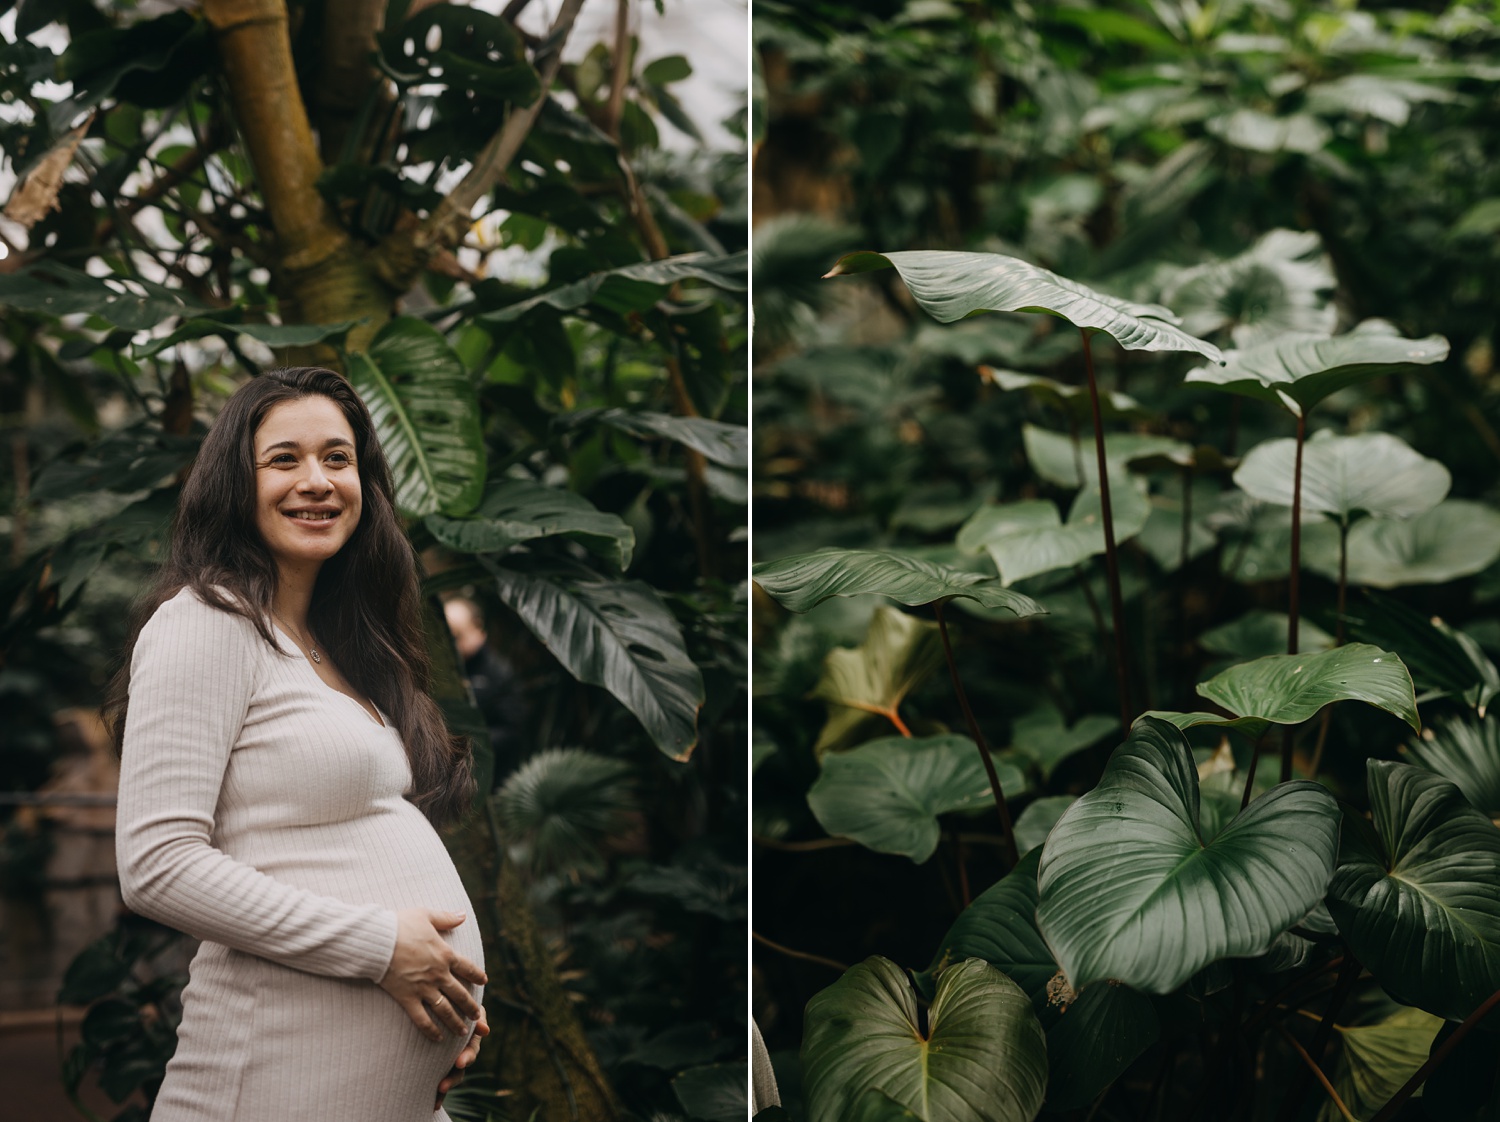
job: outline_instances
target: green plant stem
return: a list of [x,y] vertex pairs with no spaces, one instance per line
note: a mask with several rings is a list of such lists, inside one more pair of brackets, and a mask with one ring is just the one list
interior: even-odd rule
[[1242,812],[1247,807],[1251,797],[1258,764],[1263,737],[1257,737],[1253,746],[1242,796],[1241,808]]
[[[1299,609],[1301,533],[1301,503],[1303,458],[1306,430],[1306,413],[1302,411],[1297,414],[1297,426],[1292,515],[1291,549],[1288,602],[1288,654],[1297,654],[1299,647]],[[1293,728],[1287,725],[1283,733],[1280,782],[1288,782],[1292,776]]]
[[933,605],[948,666],[959,702],[972,736],[980,752],[1003,829],[1003,856],[1012,869],[1019,861],[1011,818],[1000,781],[988,746],[972,710],[958,672],[943,612],[944,602],[938,601]]
[[1371,1122],[1389,1122],[1425,1081],[1447,1058],[1461,1041],[1478,1024],[1500,1003],[1500,990],[1497,990],[1466,1018],[1446,1041],[1427,1060],[1371,1120]]
[[1095,624],[1096,630],[1101,647],[1107,644],[1108,640],[1107,633],[1100,608],[1089,581],[1089,573],[1081,562],[1074,567],[1080,587]]
[[[1361,964],[1352,952],[1346,952],[1337,982],[1312,1043],[1309,1053],[1314,1065],[1320,1065],[1338,1015],[1357,981],[1362,969]],[[1305,1072],[1290,1090],[1277,1117],[1277,1122],[1289,1122],[1296,1117],[1311,1080]]]
[[1105,542],[1105,550],[1115,642],[1117,687],[1123,728],[1129,730],[1134,712],[1130,700],[1126,640],[1123,615],[1123,602],[1119,574],[1118,556],[1113,524],[1110,485],[1108,473],[1100,403],[1091,350],[1090,336],[1085,329],[1080,328],[1092,412]]

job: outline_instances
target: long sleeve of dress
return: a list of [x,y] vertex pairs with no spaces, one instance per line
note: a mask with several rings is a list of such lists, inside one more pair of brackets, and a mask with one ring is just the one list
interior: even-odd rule
[[[283,883],[227,855],[212,843],[215,813],[230,756],[244,723],[265,644],[248,621],[204,604],[189,591],[162,605],[142,630],[132,658],[117,818],[117,852],[122,895],[130,909],[195,936],[315,974],[378,981],[386,971],[396,946],[396,915],[390,908],[352,904]],[[295,786],[301,777],[288,774],[285,782]]]

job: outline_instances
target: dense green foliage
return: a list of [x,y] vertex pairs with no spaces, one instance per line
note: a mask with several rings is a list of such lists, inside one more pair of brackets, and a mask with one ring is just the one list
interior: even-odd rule
[[[1500,512],[1493,306],[1499,275],[1500,12],[1465,2],[1421,11],[1314,3],[810,4],[757,3],[756,348],[754,355],[756,1014],[792,1119],[1135,1119],[1490,1118],[1500,1107],[1494,1083],[1470,1066],[1495,1053],[1490,997],[1498,991],[1495,656],[1500,650]],[[1044,1099],[1026,1083],[1036,1066],[1000,992],[967,999],[961,1024],[945,1010],[986,969],[1018,985],[1047,1044]],[[932,1063],[908,1080],[894,1029]]]
[[[558,63],[577,4],[511,21],[460,4],[219,2],[162,15],[80,1],[18,7],[13,38],[0,45],[0,148],[18,184],[3,230],[12,243],[0,269],[0,403],[7,439],[0,589],[0,789],[30,791],[45,780],[57,750],[51,714],[66,705],[95,706],[120,654],[130,603],[151,575],[182,474],[225,395],[269,364],[338,365],[370,406],[428,586],[438,694],[454,727],[477,734],[478,808],[450,839],[485,930],[495,1032],[469,1087],[448,1103],[455,1118],[649,1115],[723,1118],[725,1085],[743,1084],[745,653],[746,276],[744,152],[710,149],[672,90],[693,72],[684,56],[641,57],[630,34]],[[63,998],[96,1006],[68,1079],[97,1078],[118,1101],[139,1087],[150,1100],[171,1050],[177,977],[146,985],[131,968],[160,949],[135,927],[111,935],[81,958]],[[459,677],[437,597],[453,590],[479,602],[527,712],[509,743],[538,753],[499,787],[483,724]],[[371,20],[368,41],[349,47],[343,21]],[[442,221],[445,206],[471,189],[478,207]],[[657,16],[659,5],[626,5],[627,27]],[[232,60],[243,35],[269,44]],[[496,164],[494,143],[506,137],[520,145]],[[302,125],[309,143],[277,148]]]

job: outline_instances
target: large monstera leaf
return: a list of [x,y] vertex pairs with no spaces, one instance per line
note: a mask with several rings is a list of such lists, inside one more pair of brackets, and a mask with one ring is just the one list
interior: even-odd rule
[[1328,893],[1328,908],[1352,951],[1394,998],[1442,1017],[1460,1021],[1500,987],[1500,829],[1467,802],[1457,786],[1433,773],[1399,762],[1370,760],[1366,771],[1372,821],[1346,811],[1343,822],[1340,861]]
[[1025,994],[1012,980],[982,960],[972,959],[943,972],[927,1015],[927,1032],[920,1029],[916,1000],[904,972],[888,959],[873,957],[847,971],[836,983],[812,997],[806,1008],[801,1052],[808,1118],[843,1120],[867,1092],[877,1089],[927,1122],[1030,1122],[1041,1109],[1047,1077],[1047,1058],[1042,1029]]
[[486,459],[477,396],[460,359],[440,333],[420,319],[402,315],[381,329],[367,351],[347,355],[346,368],[349,379],[369,410],[396,487],[396,504],[404,515],[415,518],[438,512],[457,516],[472,510],[483,494]]
[[1446,359],[1449,349],[1447,339],[1437,335],[1414,341],[1376,330],[1356,330],[1342,336],[1287,336],[1224,355],[1224,365],[1209,365],[1192,371],[1184,379],[1282,405],[1295,415],[1303,414],[1332,393],[1370,378],[1397,371],[1408,365],[1429,365]]
[[1062,318],[1080,328],[1105,332],[1127,350],[1195,352],[1217,363],[1221,357],[1217,348],[1178,329],[1179,318],[1163,306],[1130,302],[1095,290],[1019,259],[998,254],[944,251],[904,251],[883,254],[864,251],[842,257],[827,275],[831,277],[894,267],[921,307],[940,322],[952,322],[979,311],[1039,312]]
[[1274,939],[1319,903],[1332,874],[1338,834],[1338,808],[1326,790],[1306,780],[1282,784],[1254,801],[1206,844],[1200,827],[1198,775],[1185,737],[1170,723],[1144,716],[1113,755],[1098,785],[1065,812],[1047,837],[1039,869],[1038,925],[1075,990],[1101,979],[1114,979],[1148,993],[1170,993],[1207,965],[1225,957],[1249,957],[1266,953]]
[[[1399,438],[1379,432],[1340,437],[1322,431],[1304,444],[1301,500],[1303,511],[1334,515],[1346,523],[1356,510],[1387,518],[1407,518],[1427,512],[1444,499],[1451,485],[1451,475],[1440,462],[1421,455]],[[1296,441],[1288,438],[1263,442],[1248,453],[1234,475],[1234,482],[1255,499],[1289,507],[1293,505]]]
[[562,558],[530,559],[509,557],[503,567],[486,561],[500,598],[578,680],[603,687],[637,717],[660,750],[677,760],[686,760],[697,743],[697,716],[705,697],[702,674],[687,653],[679,624],[654,590],[643,582],[606,580],[582,566],[569,564]]
[[913,606],[959,598],[973,599],[986,608],[1007,610],[1020,618],[1045,611],[1030,598],[1000,586],[991,578],[899,553],[856,550],[827,550],[759,564],[752,569],[753,580],[790,611],[806,612],[830,597],[876,594]]

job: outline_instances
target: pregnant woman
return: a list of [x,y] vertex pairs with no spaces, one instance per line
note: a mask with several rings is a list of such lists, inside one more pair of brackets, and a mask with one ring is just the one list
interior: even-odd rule
[[183,490],[167,559],[109,703],[122,752],[117,834],[118,867],[124,898],[132,909],[204,940],[191,963],[177,1047],[153,1110],[153,1122],[425,1122],[447,1118],[440,1101],[487,1031],[480,1005],[482,946],[469,900],[434,825],[461,813],[471,796],[470,760],[429,697],[415,560],[393,509],[391,478],[364,405],[342,378],[324,369],[269,371],[232,396],[206,438]]

